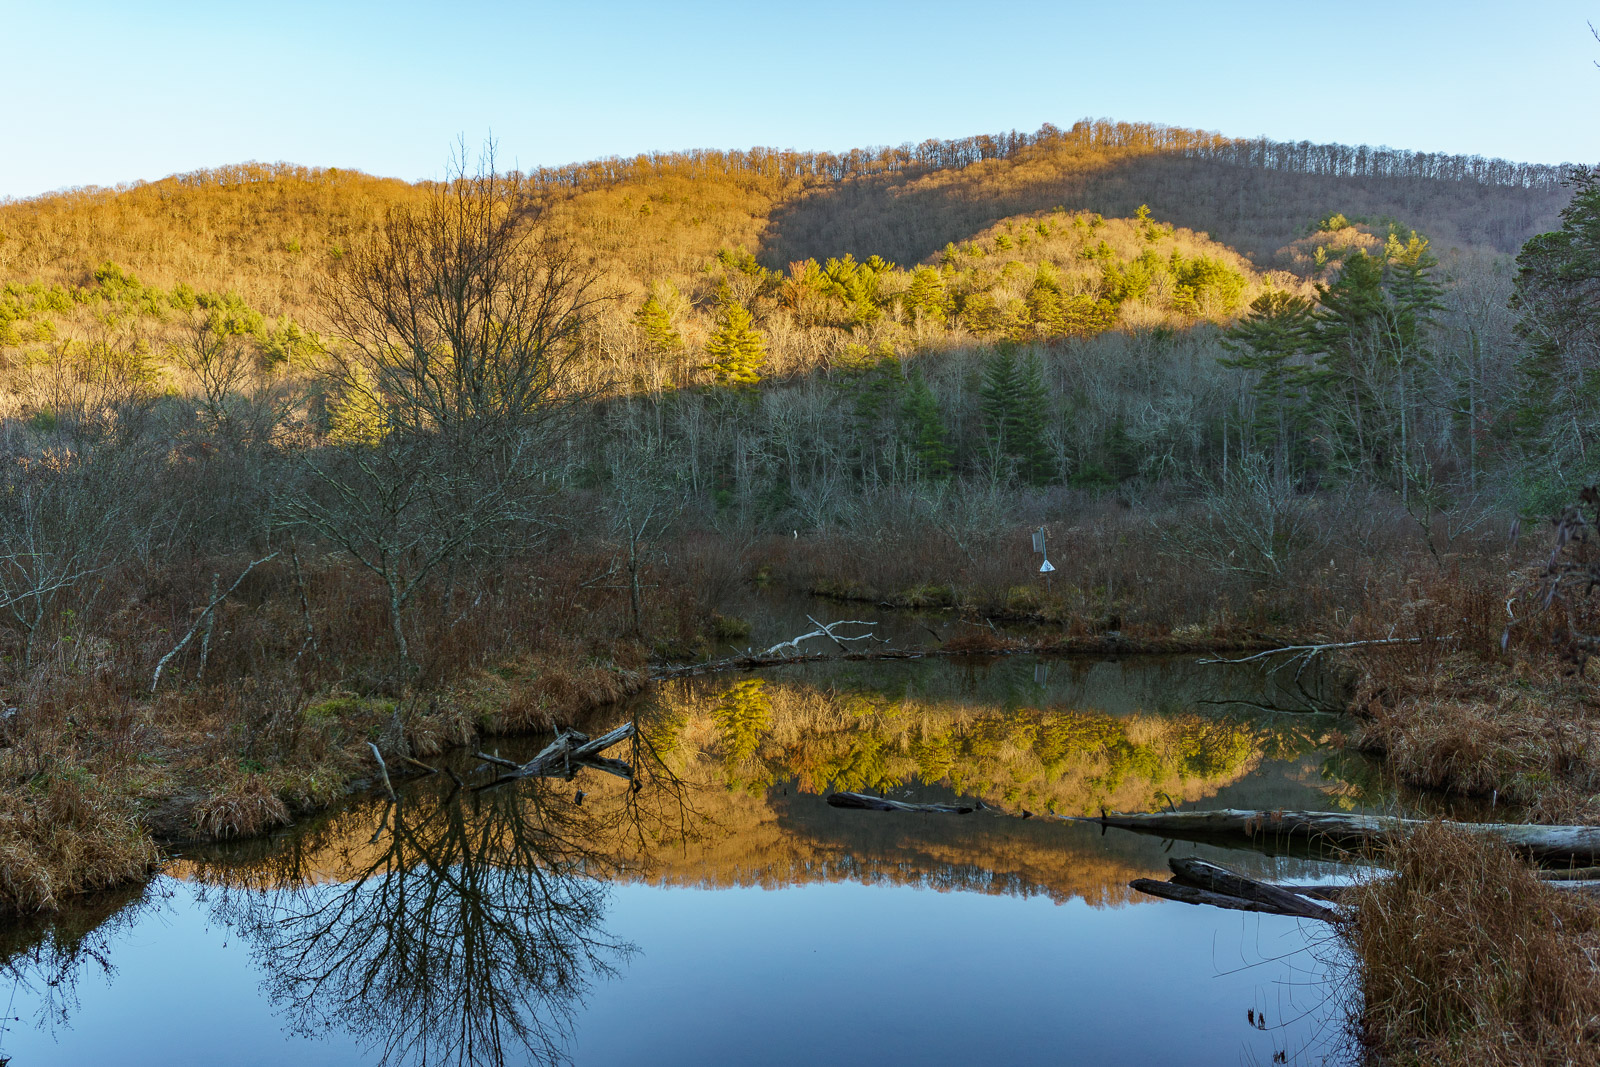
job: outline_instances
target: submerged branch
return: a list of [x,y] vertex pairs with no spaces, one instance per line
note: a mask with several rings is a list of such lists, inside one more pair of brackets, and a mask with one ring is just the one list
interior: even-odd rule
[[[631,780],[634,776],[632,766],[625,761],[601,757],[600,753],[616,744],[636,736],[636,723],[630,721],[593,740],[579,731],[565,731],[531,759],[478,788],[485,789],[529,777],[570,776],[576,769],[585,766]],[[478,757],[503,766],[509,762],[479,752]]]

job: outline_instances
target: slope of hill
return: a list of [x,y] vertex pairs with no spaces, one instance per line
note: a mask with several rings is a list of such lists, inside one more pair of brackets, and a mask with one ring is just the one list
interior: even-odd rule
[[[1307,233],[1315,220],[1339,211],[1355,219],[1395,219],[1430,236],[1435,246],[1512,252],[1531,234],[1551,228],[1566,197],[1562,168],[1364,148],[1231,140],[1201,131],[1144,124],[1081,122],[1066,131],[1048,125],[1032,136],[1014,133],[834,154],[775,151],[672,153],[546,169],[527,175],[543,207],[598,257],[618,289],[639,294],[654,281],[692,287],[718,248],[748,249],[768,268],[845,255],[915,263],[1010,217],[1062,208],[1125,218],[1147,203],[1155,217],[1212,237],[1266,268],[1295,266],[1275,253]],[[99,265],[113,261],[151,285],[236,293],[264,313],[314,321],[312,284],[320,269],[367,233],[388,207],[420,197],[426,186],[349,171],[244,163],[117,189],[77,190],[0,204],[0,282],[85,284]]]
[[1146,203],[1157,216],[1210,235],[1266,266],[1278,266],[1273,253],[1305,233],[1312,221],[1337,211],[1353,217],[1392,217],[1429,235],[1438,247],[1513,252],[1532,234],[1553,228],[1568,193],[1561,185],[1562,169],[1464,157],[1440,157],[1343,146],[1201,140],[1159,127],[1081,123],[1068,133],[1042,134],[1007,157],[925,172],[898,170],[820,186],[785,204],[775,215],[762,247],[762,259],[774,264],[811,256],[876,253],[891,259],[916,260],[1004,217],[1057,207],[1125,217]]
[[114,261],[150,285],[171,289],[183,283],[196,289],[235,293],[267,314],[305,317],[311,312],[313,282],[325,266],[369,233],[390,206],[417,200],[423,189],[395,179],[376,178],[359,172],[283,165],[245,164],[166,178],[125,188],[75,190],[0,205],[0,282],[40,282],[65,285],[88,285],[97,267]]

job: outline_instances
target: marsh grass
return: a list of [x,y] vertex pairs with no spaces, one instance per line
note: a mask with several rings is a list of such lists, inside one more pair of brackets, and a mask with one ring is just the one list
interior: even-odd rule
[[1600,662],[1578,658],[1562,643],[1559,619],[1532,614],[1507,633],[1506,599],[1516,584],[1505,563],[1490,558],[1411,581],[1370,599],[1344,632],[1347,639],[1398,637],[1416,639],[1408,644],[1358,650],[1349,657],[1358,681],[1354,708],[1360,721],[1350,740],[1357,747],[1382,754],[1390,770],[1406,784],[1511,802],[1536,821],[1583,824],[1600,820],[1600,694]]
[[[290,567],[264,565],[220,608],[203,658],[197,641],[171,662],[156,692],[149,691],[153,668],[208,602],[212,573],[239,573],[238,558],[202,558],[164,571],[107,573],[102,597],[117,607],[97,627],[75,622],[41,643],[32,667],[20,670],[14,656],[0,691],[8,711],[0,719],[0,915],[54,911],[70,898],[146,876],[161,858],[156,841],[249,837],[332,803],[373,776],[369,740],[399,755],[431,756],[490,734],[549,729],[637,690],[645,679],[645,645],[631,634],[625,596],[590,579],[607,565],[603,548],[566,544],[546,553],[463,575],[457,589],[426,589],[410,622],[428,657],[410,682],[398,676],[380,588],[362,572],[301,550],[312,641]],[[700,623],[694,596],[653,571],[645,579],[667,593],[649,600],[646,632],[682,635]]]
[[28,912],[53,910],[69,898],[141,878],[154,868],[160,855],[138,821],[136,807],[123,792],[82,767],[53,762],[36,771],[18,786],[0,790],[0,912]]
[[1595,962],[1600,946],[1600,908],[1586,896],[1554,890],[1538,880],[1525,862],[1494,841],[1437,823],[1422,826],[1388,856],[1393,875],[1371,878],[1353,890],[1354,921],[1339,928],[1356,959],[1362,1009],[1355,1027],[1367,1047],[1387,1064],[1492,1067],[1500,1065],[1592,1064],[1600,1060],[1600,975]]

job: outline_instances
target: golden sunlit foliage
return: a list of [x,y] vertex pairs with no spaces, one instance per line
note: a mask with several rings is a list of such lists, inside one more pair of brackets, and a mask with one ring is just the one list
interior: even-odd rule
[[864,789],[882,792],[913,785],[940,785],[996,805],[1078,815],[1100,810],[1144,810],[1160,805],[1162,793],[1187,801],[1202,799],[1254,769],[1266,749],[1279,757],[1317,744],[1318,737],[1297,727],[1272,729],[1236,720],[1168,710],[1116,715],[1090,708],[1024,706],[1010,709],[943,698],[900,697],[865,689],[832,690],[753,677],[724,687],[687,683],[664,683],[658,698],[666,713],[650,730],[652,744],[692,778],[704,772],[695,766],[706,760],[730,788],[757,791],[792,780],[806,793]]
[[323,269],[369,235],[391,205],[419,200],[425,188],[396,180],[375,178],[357,171],[249,163],[186,174],[118,189],[82,189],[0,204],[0,280],[27,279],[62,285],[84,284],[99,264],[114,261],[152,285],[170,289],[183,284],[202,290],[238,293],[242,301],[273,316],[286,314],[305,323],[311,316],[312,290]]

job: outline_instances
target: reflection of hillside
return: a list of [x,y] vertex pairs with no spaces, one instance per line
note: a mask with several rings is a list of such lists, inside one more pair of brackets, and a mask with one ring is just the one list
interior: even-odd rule
[[[852,881],[1117,904],[1129,901],[1128,880],[1164,870],[1164,842],[1045,818],[1051,807],[1063,814],[1158,806],[1158,793],[1182,803],[1219,795],[1260,807],[1313,806],[1331,785],[1318,779],[1319,758],[1307,754],[1320,735],[1302,718],[1281,715],[1273,725],[1192,710],[1200,698],[1266,699],[1256,680],[1224,674],[1227,693],[1214,692],[1217,675],[1173,662],[1064,663],[1045,673],[1022,661],[992,664],[823,664],[770,675],[688,680],[659,687],[637,705],[646,736],[680,779],[674,784],[657,774],[635,795],[619,779],[585,773],[578,783],[588,794],[581,806],[595,873],[659,884],[712,888]],[[289,882],[346,882],[371,866],[386,845],[372,841],[381,806],[369,800],[269,841],[242,842],[176,862],[171,874],[263,890]],[[997,810],[966,816],[886,815],[828,808],[822,796],[836,788],[869,789],[926,799],[979,795]],[[578,812],[572,786],[558,782],[523,783],[518,801],[543,820],[556,811]],[[419,802],[447,785],[434,778],[415,786]],[[1272,860],[1245,854],[1229,860],[1265,870]],[[641,812],[652,831],[638,832]],[[1019,818],[1024,807],[1042,817]]]
[[1123,835],[1116,852],[1099,848],[1097,830],[1054,820],[985,816],[905,816],[830,809],[821,797],[778,790],[761,799],[739,791],[700,795],[716,831],[684,846],[659,852],[648,880],[658,884],[712,888],[755,886],[774,889],[824,882],[911,885],[937,890],[1048,897],[1059,902],[1079,897],[1097,906],[1129,901],[1128,880],[1164,869],[1159,841]]
[[[589,847],[613,876],[655,884],[713,889],[748,885],[776,889],[822,882],[911,885],[937,890],[1048,897],[1060,903],[1077,898],[1096,906],[1129,903],[1128,880],[1164,872],[1167,845],[1159,839],[1124,833],[1102,834],[1097,828],[1043,817],[1030,819],[991,813],[966,816],[902,815],[838,810],[787,782],[756,794],[709,779],[691,787],[684,798],[689,811],[684,835],[617,833],[615,815],[627,799],[622,783],[601,779],[580,782],[589,791],[582,808],[599,816],[591,825],[612,827]],[[175,861],[167,870],[175,877],[263,892],[291,884],[349,882],[380,859],[389,845],[371,840],[383,806],[371,799],[278,839],[240,842]],[[1295,766],[1274,765],[1230,786],[1266,806],[1304,805],[1312,789],[1283,775],[1286,768],[1301,776],[1314,760]],[[1274,860],[1251,853],[1228,853],[1226,862],[1238,869],[1272,873]],[[520,798],[531,814],[571,800],[562,788]],[[953,796],[948,790],[923,788],[918,797],[934,800]]]
[[816,685],[795,676],[710,682],[692,680],[663,685],[655,698],[660,710],[650,729],[653,742],[685,777],[707,781],[719,777],[730,787],[759,793],[778,782],[795,781],[802,792],[819,793],[837,789],[882,791],[936,783],[997,806],[1086,815],[1100,809],[1143,810],[1170,798],[1191,802],[1208,796],[1257,767],[1264,753],[1293,754],[1314,746],[1321,737],[1302,723],[1280,717],[1270,725],[1174,708],[1145,711],[1134,705],[1113,713],[1088,701],[1067,702],[1084,693],[1008,692],[1001,699],[934,686]]

